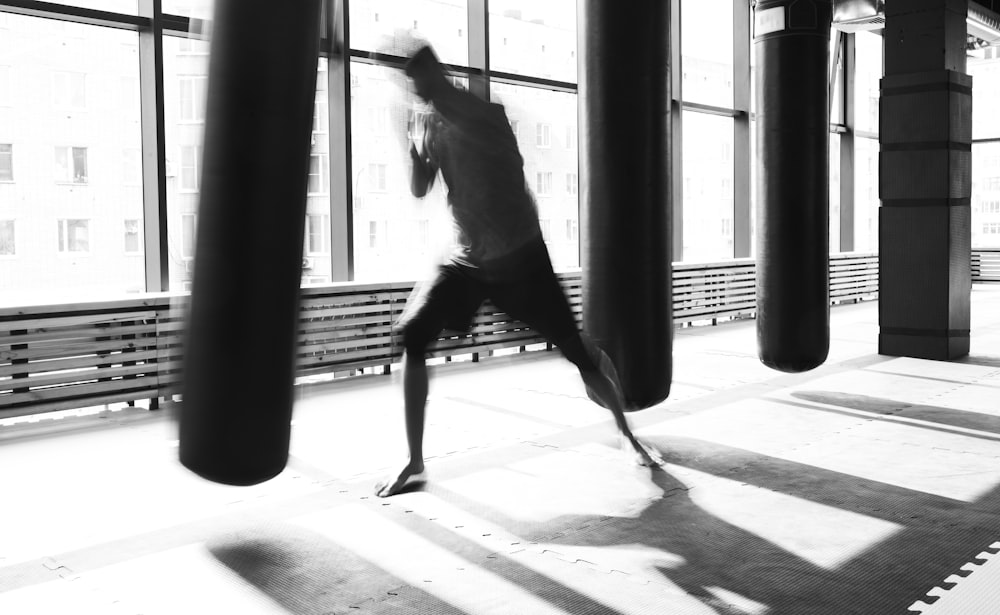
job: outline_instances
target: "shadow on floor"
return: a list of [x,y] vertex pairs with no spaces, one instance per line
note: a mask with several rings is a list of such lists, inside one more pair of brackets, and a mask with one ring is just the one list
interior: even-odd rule
[[[692,438],[653,436],[648,440],[663,452],[673,470],[650,471],[648,477],[662,495],[630,516],[567,515],[541,522],[526,522],[433,482],[424,490],[479,519],[489,520],[526,541],[589,547],[646,547],[680,564],[650,570],[722,615],[743,615],[754,610],[735,607],[733,594],[767,608],[768,615],[876,615],[907,612],[907,608],[1000,537],[1000,487],[996,486],[971,503],[810,465]],[[417,602],[429,613],[462,614],[457,607],[405,582],[326,537],[292,526],[279,526],[224,536],[207,545],[216,558],[292,613],[314,615],[362,603],[392,613],[395,599],[386,589],[398,588],[400,609]],[[799,552],[732,523],[701,506],[678,472],[682,468],[826,506],[833,511],[849,511],[899,527],[877,541],[846,552],[836,564],[821,565]],[[569,613],[619,613],[614,608],[519,563],[467,540],[442,525],[398,514],[391,518],[409,531]],[[813,412],[864,411],[884,421],[905,411],[906,416],[939,425],[915,425],[954,433],[956,427],[1000,434],[1000,417],[882,398],[825,391],[799,391],[792,395],[807,403],[786,402]],[[824,541],[812,534],[828,527],[818,520],[795,531],[815,543]],[[741,498],[729,495],[732,507],[741,507]],[[763,511],[780,523],[781,512]],[[609,605],[622,600],[621,596],[608,597]]]
[[[723,615],[737,615],[752,611],[739,610],[727,596],[729,591],[767,608],[768,615],[866,615],[904,613],[915,600],[926,600],[926,592],[952,574],[1000,536],[1000,489],[995,489],[975,503],[967,503],[768,456],[692,439],[656,437],[649,440],[666,454],[667,463],[901,525],[902,529],[832,568],[819,565],[752,532],[725,521],[696,503],[681,480],[667,471],[650,471],[650,480],[663,492],[636,516],[598,517],[585,515],[562,517],[531,526],[433,484],[428,491],[452,504],[481,517],[486,517],[527,540],[588,547],[642,545],[683,560],[682,566],[658,568],[663,577]],[[818,524],[801,529],[806,533],[823,528]]]
[[[926,425],[907,424],[908,426],[929,429],[935,429],[934,425],[941,425],[948,433],[957,433],[947,427],[976,430],[998,435],[996,439],[1000,439],[1000,416],[945,407],[910,403],[886,398],[830,391],[794,391],[791,396],[808,402],[850,409],[888,417],[901,416],[926,422]],[[811,406],[799,406],[813,410],[832,411],[836,410]],[[963,436],[976,437],[976,435],[961,432]],[[779,402],[783,400],[773,400]]]
[[[476,610],[466,611],[393,575],[349,549],[318,533],[290,524],[271,524],[217,537],[206,545],[216,559],[265,594],[284,609],[297,615],[326,615],[353,611],[372,613],[424,613],[436,615],[476,615]],[[591,613],[605,615],[622,615],[618,611],[508,558],[501,556],[456,534],[444,526],[411,515],[403,519],[393,518],[412,532],[441,546],[469,563],[469,569],[485,569],[567,613]],[[469,602],[476,602],[474,583],[468,583],[469,589],[451,587],[448,592],[462,591]],[[414,572],[419,572],[419,559],[410,563]],[[462,573],[455,573],[455,585],[461,585]],[[401,552],[400,558],[415,556]]]
[[955,360],[954,362],[958,363],[974,365],[986,367],[995,367],[1000,368],[1000,357],[987,355],[968,355],[968,356]]
[[[299,615],[322,615],[345,612],[391,596],[390,591],[407,585],[366,560],[317,533],[288,524],[276,524],[268,526],[255,527],[217,537],[207,542],[206,547],[215,558],[289,612]],[[463,611],[425,594],[421,599],[433,612],[445,615],[464,615]]]

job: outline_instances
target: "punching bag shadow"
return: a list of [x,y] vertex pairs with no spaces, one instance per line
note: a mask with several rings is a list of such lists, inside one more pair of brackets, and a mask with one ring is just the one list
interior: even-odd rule
[[829,40],[832,17],[832,0],[760,0],[755,7],[755,45],[757,72],[757,191],[756,248],[757,341],[760,361],[771,368],[787,372],[801,372],[815,368],[825,362],[829,347],[829,100],[828,83]]
[[180,462],[206,479],[233,485],[257,484],[280,473],[287,463],[294,382],[303,235],[320,32],[320,0],[281,3],[268,0],[215,0],[213,37],[211,43],[194,279],[184,341],[182,401],[179,412]]

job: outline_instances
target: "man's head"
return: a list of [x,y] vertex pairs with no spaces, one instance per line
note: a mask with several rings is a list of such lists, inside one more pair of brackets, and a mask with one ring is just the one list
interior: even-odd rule
[[405,73],[413,81],[417,94],[426,101],[431,101],[450,85],[447,80],[443,69],[435,53],[429,45],[424,45],[410,58],[405,67]]

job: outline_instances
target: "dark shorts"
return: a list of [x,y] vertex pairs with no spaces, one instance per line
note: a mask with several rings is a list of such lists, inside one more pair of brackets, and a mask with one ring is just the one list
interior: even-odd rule
[[403,331],[406,350],[415,352],[422,351],[444,330],[468,331],[473,317],[482,303],[488,298],[498,308],[513,318],[524,323],[556,345],[560,345],[578,335],[577,324],[562,288],[553,271],[546,245],[539,239],[498,262],[486,267],[476,267],[455,261],[441,265],[436,278],[414,296],[399,323]]

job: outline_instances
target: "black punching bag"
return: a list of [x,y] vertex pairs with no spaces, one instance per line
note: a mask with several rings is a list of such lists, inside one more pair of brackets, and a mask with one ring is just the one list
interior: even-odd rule
[[756,259],[757,335],[760,361],[771,368],[787,372],[801,372],[817,367],[825,361],[829,350],[829,148],[828,64],[832,6],[831,0],[760,0],[755,8],[755,42],[757,81],[757,182]]
[[664,0],[632,0],[614,3],[603,0],[580,0],[578,14],[580,60],[579,91],[582,245],[584,329],[614,362],[622,383],[627,410],[639,410],[663,401],[669,395],[672,373],[671,235],[670,92],[671,2]]
[[304,221],[320,27],[320,0],[273,1],[267,0],[216,0],[209,71],[194,279],[184,347],[183,398],[179,414],[180,462],[206,479],[233,485],[250,485],[272,478],[284,469],[288,456],[294,379]]

